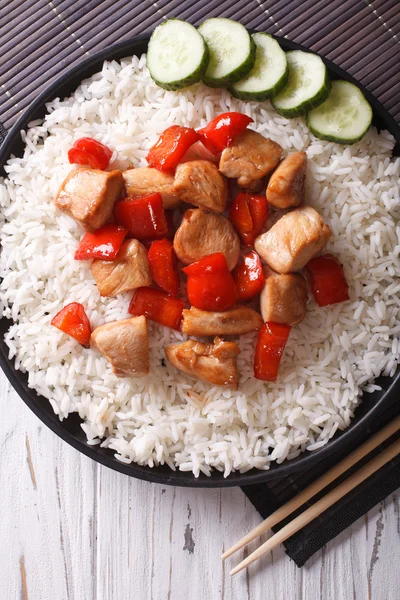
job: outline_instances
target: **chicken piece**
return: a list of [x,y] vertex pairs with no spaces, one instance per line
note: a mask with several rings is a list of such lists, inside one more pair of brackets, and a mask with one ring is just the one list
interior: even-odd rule
[[307,161],[307,156],[305,152],[296,152],[287,156],[278,166],[271,176],[266,191],[266,196],[269,203],[276,208],[284,209],[298,206],[303,203],[305,190],[305,181]]
[[265,267],[264,274],[266,279],[265,284],[260,296],[260,305],[262,317],[265,322],[271,322],[287,324],[293,326],[301,322],[304,318],[306,314],[307,294],[307,285],[305,280],[301,275],[296,273],[284,274],[278,274]]
[[201,310],[193,307],[183,310],[182,332],[194,336],[223,335],[237,335],[244,334],[259,329],[263,324],[262,318],[258,312],[246,306],[238,305],[222,312],[210,312]]
[[299,270],[305,266],[307,262],[325,247],[332,234],[330,227],[325,224],[318,212],[311,207],[306,206],[292,210],[283,216],[266,232],[257,237],[255,241],[255,249],[270,268],[279,273],[286,273]]
[[140,287],[151,285],[152,281],[147,256],[147,251],[143,245],[135,239],[131,239],[124,242],[121,247],[116,258],[111,261],[96,259],[92,261],[91,268],[92,274],[95,280],[101,296],[113,297],[123,292]]
[[262,178],[252,180],[246,187],[242,187],[242,189],[245,193],[252,194],[259,194],[264,188],[265,190],[265,177],[260,177]]
[[219,166],[220,172],[227,177],[237,179],[239,186],[247,188],[251,185],[253,181],[263,177],[272,171],[278,164],[280,160],[282,149],[280,145],[273,141],[250,129],[247,129],[235,137],[233,143],[222,151]]
[[129,198],[134,198],[143,197],[157,192],[161,194],[163,202],[164,209],[169,209],[176,208],[180,203],[180,199],[174,194],[172,190],[174,182],[174,177],[172,174],[160,171],[154,168],[147,167],[143,168],[130,169],[122,173],[125,184],[126,193]]
[[123,187],[123,179],[121,171],[115,170],[109,172],[105,171],[86,168],[72,169],[62,184],[55,199],[56,206],[77,220],[89,231],[93,231],[104,225],[111,217],[114,204],[120,197]]
[[175,252],[180,261],[186,265],[194,262],[205,256],[218,252],[224,253],[229,269],[232,270],[236,265],[238,261],[240,252],[240,240],[230,220],[224,216],[205,212],[201,209],[191,209],[185,212],[181,223],[175,234],[173,243]]
[[228,192],[227,183],[214,164],[206,160],[193,160],[178,165],[176,170],[173,191],[183,201],[215,213],[223,213],[226,207]]
[[165,350],[167,359],[179,370],[189,374],[193,377],[210,383],[217,386],[224,386],[230,388],[237,389],[238,385],[238,375],[236,363],[236,358],[240,352],[236,343],[232,342],[225,342],[217,337],[214,339],[214,343],[203,343],[190,340],[185,342],[168,345]]
[[123,320],[107,323],[96,328],[91,335],[91,346],[100,351],[112,365],[114,373],[119,376],[141,377],[149,373],[149,349],[147,323],[145,316],[139,316]]

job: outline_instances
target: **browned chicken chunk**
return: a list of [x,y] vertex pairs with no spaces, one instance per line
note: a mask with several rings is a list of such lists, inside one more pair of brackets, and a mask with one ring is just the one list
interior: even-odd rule
[[186,211],[181,223],[174,236],[174,249],[177,256],[184,264],[190,264],[204,256],[218,252],[224,253],[229,269],[232,270],[238,262],[240,250],[240,240],[231,222],[225,216],[208,213],[201,209],[191,209]]
[[246,187],[242,186],[243,191],[250,194],[257,194],[261,192],[262,192],[263,188],[265,188],[265,178],[263,177],[261,178],[252,180]]
[[149,351],[147,322],[145,316],[139,316],[124,320],[107,323],[96,328],[91,335],[91,345],[102,353],[111,364],[116,375],[120,376],[141,377],[149,373]]
[[174,182],[174,175],[160,171],[154,168],[147,167],[143,168],[130,169],[122,173],[124,179],[126,192],[129,198],[136,198],[146,196],[157,192],[161,194],[164,208],[169,209],[175,208],[180,204],[180,200],[172,190]]
[[236,364],[236,358],[240,352],[236,343],[232,342],[225,342],[216,337],[213,343],[202,343],[191,340],[181,343],[168,345],[165,350],[167,359],[178,369],[188,374],[197,379],[205,381],[217,386],[223,386],[235,389],[238,387],[238,374]]
[[179,164],[176,169],[173,190],[179,197],[183,201],[216,213],[222,213],[226,207],[228,190],[226,181],[214,164],[206,160],[195,160]]
[[62,184],[55,199],[56,206],[80,222],[89,232],[99,228],[109,220],[112,214],[114,204],[120,197],[123,187],[123,179],[121,171],[117,170],[108,172],[99,170],[84,168],[78,168],[71,171]]
[[203,311],[193,307],[183,310],[182,331],[187,334],[195,336],[220,335],[237,335],[244,334],[259,329],[263,324],[262,318],[258,312],[246,306],[238,305],[228,310],[221,312],[213,312]]
[[276,208],[284,209],[298,206],[303,203],[304,199],[307,156],[305,152],[296,152],[287,156],[278,166],[271,176],[266,191],[266,196],[269,203]]
[[330,227],[326,225],[318,212],[311,207],[305,206],[293,210],[283,216],[266,232],[260,235],[255,241],[255,249],[270,268],[279,273],[286,273],[299,270],[305,266],[307,262],[325,247],[332,234]]
[[266,279],[265,285],[261,293],[260,302],[261,312],[264,322],[284,323],[293,326],[301,322],[304,318],[306,314],[307,294],[307,285],[305,280],[301,275],[296,273],[284,274],[277,274],[266,268],[264,271]]
[[147,251],[143,245],[135,239],[131,239],[124,242],[121,247],[116,258],[112,261],[108,261],[96,259],[92,261],[91,268],[92,274],[95,280],[101,296],[113,297],[123,292],[140,287],[151,285],[152,281],[147,256]]
[[222,151],[219,167],[220,172],[227,177],[237,179],[239,186],[246,188],[250,186],[254,180],[260,179],[269,173],[278,165],[281,155],[282,149],[280,145],[273,141],[250,129],[246,129],[245,131],[235,137],[233,143]]

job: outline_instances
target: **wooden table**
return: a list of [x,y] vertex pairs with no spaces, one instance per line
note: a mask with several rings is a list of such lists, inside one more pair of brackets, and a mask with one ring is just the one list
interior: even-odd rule
[[260,517],[240,489],[214,490],[198,490],[164,487],[135,480],[114,472],[93,462],[60,440],[31,413],[1,374],[0,383],[0,594],[1,600],[344,600],[398,600],[400,592],[400,492],[393,494],[319,552],[300,570],[280,548],[247,571],[231,578],[228,572],[235,559],[223,565],[219,559],[222,551],[259,522]]

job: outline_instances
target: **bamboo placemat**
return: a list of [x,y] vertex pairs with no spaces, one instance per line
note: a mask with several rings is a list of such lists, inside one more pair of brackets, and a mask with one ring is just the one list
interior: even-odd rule
[[167,1],[111,0],[0,0],[0,121],[7,130],[11,127],[19,113],[54,79],[84,57],[104,47],[151,30],[164,19],[173,16],[188,20],[195,25],[211,16],[222,16],[234,18],[248,27],[273,33],[303,44],[337,63],[357,78],[379,98],[395,119],[400,120],[400,71],[399,67],[400,31],[400,6],[398,0],[290,0],[265,1],[257,0],[222,1],[214,0],[200,0],[196,2],[177,0]]

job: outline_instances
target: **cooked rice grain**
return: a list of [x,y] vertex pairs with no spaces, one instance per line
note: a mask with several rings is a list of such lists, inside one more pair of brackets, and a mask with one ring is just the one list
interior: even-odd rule
[[[14,320],[5,338],[16,368],[29,373],[29,385],[48,399],[61,420],[78,411],[90,445],[99,443],[114,450],[119,461],[150,465],[167,464],[170,468],[209,475],[213,467],[227,475],[233,470],[268,469],[270,462],[293,458],[303,451],[320,449],[339,429],[347,428],[363,391],[379,389],[372,381],[381,373],[394,376],[400,350],[398,318],[400,301],[399,179],[400,159],[390,160],[394,141],[390,133],[371,129],[362,141],[349,147],[314,139],[302,119],[286,120],[276,114],[267,103],[237,101],[227,91],[210,89],[201,84],[179,93],[163,91],[151,81],[143,57],[104,64],[102,71],[82,83],[70,99],[51,101],[45,121],[34,121],[23,135],[26,145],[23,158],[12,158],[5,167],[9,177],[0,184],[0,203],[2,207],[1,301],[3,315]],[[74,261],[74,251],[84,229],[54,207],[53,199],[69,168],[66,153],[76,139],[88,134],[115,148],[113,167],[146,166],[145,155],[164,128],[175,123],[196,127],[203,126],[216,114],[234,109],[254,117],[254,129],[280,143],[285,152],[305,149],[308,155],[307,202],[317,209],[335,232],[327,250],[340,258],[350,285],[350,303],[320,309],[310,298],[306,320],[292,330],[277,383],[265,384],[253,378],[254,335],[241,336],[238,362],[241,378],[238,392],[213,387],[193,380],[163,361],[165,344],[186,338],[181,334],[152,323],[150,327],[150,376],[142,379],[120,379],[114,375],[108,362],[94,350],[85,350],[50,325],[51,317],[70,301],[83,302],[93,326],[128,317],[129,293],[114,299],[101,298],[86,263]]]

